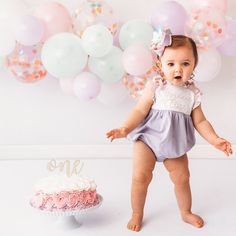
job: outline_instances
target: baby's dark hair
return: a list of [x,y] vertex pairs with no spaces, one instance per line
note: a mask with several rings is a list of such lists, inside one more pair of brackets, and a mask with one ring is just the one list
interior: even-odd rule
[[195,68],[198,62],[198,55],[197,48],[196,44],[192,38],[182,35],[173,35],[171,36],[172,38],[172,42],[170,46],[166,46],[165,48],[169,48],[167,47],[173,48],[177,48],[183,46],[190,46],[192,48],[194,57],[195,59],[195,64],[194,66]]

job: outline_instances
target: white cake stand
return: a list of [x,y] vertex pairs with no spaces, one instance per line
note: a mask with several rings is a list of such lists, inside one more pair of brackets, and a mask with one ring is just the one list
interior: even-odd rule
[[[80,215],[84,213],[89,212],[101,206],[103,200],[102,196],[98,194],[98,198],[99,202],[98,204],[89,208],[81,209],[70,210],[64,211],[56,210],[50,211],[37,209],[40,210],[43,213],[49,215],[47,214],[58,217],[58,226],[64,229],[72,229],[80,227],[82,224],[78,219],[76,216]],[[34,208],[36,209],[38,208]]]

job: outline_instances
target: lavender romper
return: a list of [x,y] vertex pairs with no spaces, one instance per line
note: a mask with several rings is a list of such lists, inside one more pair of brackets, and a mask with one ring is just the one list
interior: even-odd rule
[[191,115],[192,110],[200,105],[201,92],[192,81],[188,81],[184,86],[176,86],[171,84],[165,80],[155,78],[146,88],[146,90],[153,90],[154,103],[144,121],[128,135],[128,139],[133,141],[140,140],[147,144],[153,152],[158,162],[162,162],[167,159],[180,157],[190,150],[195,145],[195,139],[194,128]]

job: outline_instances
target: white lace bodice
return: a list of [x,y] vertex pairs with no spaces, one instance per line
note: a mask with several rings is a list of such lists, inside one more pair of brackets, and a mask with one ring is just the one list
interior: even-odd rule
[[192,111],[195,101],[195,95],[193,91],[185,87],[171,85],[171,84],[168,83],[165,85],[157,88],[155,92],[155,96],[154,103],[152,107],[153,109],[162,110],[170,110],[184,113],[185,114],[190,115]]

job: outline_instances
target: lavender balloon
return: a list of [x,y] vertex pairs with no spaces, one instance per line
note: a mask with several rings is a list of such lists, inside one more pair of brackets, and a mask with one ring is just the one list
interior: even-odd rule
[[44,32],[44,27],[42,22],[37,18],[34,16],[26,15],[20,17],[15,25],[14,30],[15,37],[17,41],[23,45],[27,46],[31,46],[36,44],[40,42],[42,39]]
[[228,19],[227,22],[227,31],[226,36],[222,43],[218,48],[221,53],[227,56],[236,56],[236,20],[230,19]]
[[227,26],[227,30],[226,37],[228,38],[232,38],[232,37],[236,38],[236,20],[232,19],[228,19],[227,21],[226,19]]
[[77,76],[74,80],[73,89],[74,93],[79,99],[84,101],[88,101],[97,97],[100,92],[101,88],[101,84],[98,78],[93,73],[87,72],[83,72]]
[[221,53],[227,56],[236,56],[236,37],[232,38],[229,38],[224,40],[223,42],[218,48]]
[[151,17],[151,23],[155,29],[160,28],[160,27],[164,29],[169,28],[173,34],[184,34],[185,26],[186,20],[187,22],[188,17],[187,13],[184,7],[180,4],[174,1],[170,1],[162,3],[161,3],[153,13]]

